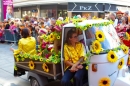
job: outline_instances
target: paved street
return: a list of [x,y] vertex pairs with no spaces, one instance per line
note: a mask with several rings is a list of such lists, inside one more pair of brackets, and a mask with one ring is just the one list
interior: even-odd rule
[[[10,50],[10,45],[8,44],[0,44],[0,86],[30,86],[30,85],[26,78],[26,75],[19,77],[14,77],[13,75],[13,71],[14,63],[13,54]],[[16,46],[13,48],[18,48]]]
[[[26,77],[28,77],[26,75],[19,77],[14,77],[13,74],[14,60],[12,51],[10,51],[10,46],[12,45],[8,44],[1,44],[0,42],[0,86],[30,86],[30,83],[28,82]],[[53,82],[48,84],[47,86],[53,86],[51,85],[56,86],[60,86],[60,82],[59,81],[57,82]],[[16,46],[12,47],[17,49],[17,47]]]

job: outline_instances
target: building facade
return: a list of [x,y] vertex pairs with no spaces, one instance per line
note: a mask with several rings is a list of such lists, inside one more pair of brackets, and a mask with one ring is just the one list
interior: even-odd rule
[[104,13],[109,12],[116,12],[117,10],[126,11],[130,11],[130,0],[107,0],[109,1],[103,0],[72,0],[14,0],[14,17],[17,18],[21,18],[26,16],[41,17],[54,17],[56,18],[60,16],[65,17],[67,16],[72,17],[73,15],[77,15],[79,14],[83,16],[87,16],[89,15],[93,16],[104,17]]

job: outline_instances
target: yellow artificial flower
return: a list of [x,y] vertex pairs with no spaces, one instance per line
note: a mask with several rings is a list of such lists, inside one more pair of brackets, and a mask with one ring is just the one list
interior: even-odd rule
[[93,53],[97,53],[98,54],[102,51],[102,47],[99,41],[97,40],[95,40],[92,44],[92,49]]
[[55,50],[52,48],[51,51],[51,53]]
[[130,36],[126,31],[126,37],[128,41],[130,40]]
[[57,39],[60,39],[60,36],[57,36]]
[[18,70],[19,69],[15,66],[14,65],[14,70]]
[[50,43],[51,42],[54,42],[55,38],[55,35],[52,33],[51,33],[48,38],[49,38]]
[[43,63],[42,67],[45,72],[49,72],[49,70],[48,66],[44,63]]
[[107,55],[107,58],[109,62],[113,63],[117,61],[118,59],[117,54],[116,56],[115,52],[110,50]]
[[32,71],[35,67],[34,62],[33,61],[29,61],[29,67]]
[[19,62],[19,58],[17,56],[16,61],[17,62]]
[[46,59],[46,62],[49,63],[50,61],[50,59]]
[[43,62],[43,58],[41,56],[39,60],[42,62]]
[[22,58],[21,61],[24,61],[25,59],[26,58]]
[[121,69],[123,67],[124,63],[124,58],[122,58],[119,63],[118,65],[118,69]]
[[99,82],[98,86],[110,86],[111,85],[111,81],[110,78],[106,77],[102,78],[99,80]]
[[58,63],[56,59],[54,62],[54,64],[57,64]]
[[105,36],[103,32],[99,30],[97,31],[96,32],[96,38],[99,42],[103,42],[105,40]]
[[86,66],[86,70],[88,70],[88,66]]
[[125,45],[121,45],[121,48],[125,54],[128,54],[129,52],[129,48]]

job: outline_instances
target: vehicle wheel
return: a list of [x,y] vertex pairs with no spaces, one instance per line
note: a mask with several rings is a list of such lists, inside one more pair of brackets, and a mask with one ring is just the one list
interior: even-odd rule
[[30,81],[31,86],[40,86],[36,78],[31,78]]

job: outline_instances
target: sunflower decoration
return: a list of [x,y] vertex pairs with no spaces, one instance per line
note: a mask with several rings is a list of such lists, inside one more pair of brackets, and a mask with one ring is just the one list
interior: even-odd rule
[[107,58],[109,62],[113,63],[117,61],[118,59],[117,54],[116,56],[115,52],[110,50],[107,55]]
[[97,40],[95,40],[92,44],[92,52],[95,53],[99,54],[102,50],[102,47],[99,41]]
[[97,31],[96,32],[96,38],[99,42],[103,42],[105,40],[105,36],[103,32],[99,30]]
[[42,67],[45,72],[49,72],[49,70],[48,66],[44,63],[43,63]]
[[128,54],[129,50],[129,48],[125,45],[121,45],[121,48],[125,54]]
[[129,41],[130,40],[130,36],[126,31],[125,35],[127,40]]
[[123,58],[119,61],[118,68],[119,69],[121,69],[123,67],[124,63],[124,58]]
[[90,25],[87,27],[91,28],[92,26],[92,24],[88,24]]
[[54,33],[51,33],[48,38],[49,38],[50,43],[51,42],[54,42],[55,38],[55,37]]
[[32,71],[35,67],[35,65],[33,61],[29,61],[29,67]]
[[57,39],[60,39],[60,36],[58,34]]
[[106,77],[102,78],[99,80],[99,82],[98,86],[110,86],[111,85],[111,81],[110,78]]
[[39,58],[40,62],[43,62],[43,58],[41,57]]

